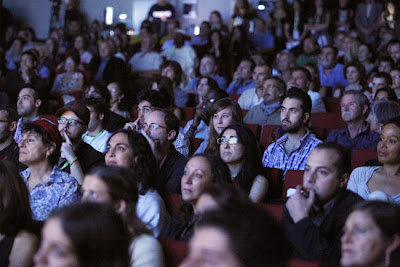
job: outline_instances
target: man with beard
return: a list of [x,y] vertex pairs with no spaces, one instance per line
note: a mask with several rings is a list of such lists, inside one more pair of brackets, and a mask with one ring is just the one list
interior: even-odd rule
[[378,134],[370,129],[369,125],[366,121],[369,111],[369,102],[365,94],[359,91],[351,90],[345,91],[341,101],[341,107],[342,119],[346,122],[347,126],[343,129],[337,130],[328,135],[325,141],[328,142],[335,142],[353,151],[355,149],[376,149],[380,138]]
[[351,172],[351,157],[349,151],[343,147],[335,143],[321,143],[311,153],[306,162],[303,179],[303,185],[298,185],[295,192],[288,200],[283,210],[282,223],[287,233],[289,239],[295,248],[294,257],[314,261],[322,261],[327,266],[339,266],[341,244],[340,239],[345,220],[353,205],[363,199],[359,196],[345,188]]
[[311,136],[310,132],[307,130],[307,126],[311,117],[311,111],[312,105],[310,97],[306,92],[298,88],[291,88],[287,93],[282,105],[280,116],[283,130],[288,132],[280,138],[274,143],[268,146],[263,156],[263,163],[264,167],[277,168],[284,170],[285,175],[287,170],[304,170],[307,158],[311,152],[321,141]]
[[61,170],[70,174],[81,184],[85,173],[91,168],[104,163],[104,155],[93,148],[82,140],[82,135],[87,131],[90,118],[90,113],[84,101],[71,101],[62,108],[56,111],[56,115],[58,118],[58,129],[64,140],[61,147],[61,156],[57,165],[61,168]]
[[39,119],[39,110],[42,104],[42,98],[37,88],[30,84],[25,84],[19,92],[17,100],[17,111],[20,118],[18,121],[17,127],[15,132],[14,139],[17,144],[21,141],[23,124],[27,122],[33,121]]
[[156,109],[145,116],[143,126],[141,133],[145,136],[149,143],[160,167],[163,184],[161,186],[163,191],[166,187],[168,193],[181,193],[181,176],[182,178],[184,168],[187,162],[187,158],[180,153],[176,151],[172,144],[178,136],[179,130],[179,119],[169,110]]
[[343,69],[344,68],[343,64],[337,63],[338,57],[338,51],[336,47],[330,46],[323,47],[319,56],[319,62],[318,66],[320,75],[320,83],[321,87],[330,87],[334,89],[338,87],[344,87],[348,85],[348,81],[344,78]]

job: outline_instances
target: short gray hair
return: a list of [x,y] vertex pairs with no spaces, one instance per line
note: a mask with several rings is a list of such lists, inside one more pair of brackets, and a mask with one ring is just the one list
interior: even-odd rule
[[360,107],[364,107],[365,105],[369,108],[367,108],[367,112],[365,113],[365,117],[367,117],[370,111],[370,103],[367,97],[364,93],[363,91],[353,90],[346,90],[348,91],[344,91],[343,94],[342,98],[346,95],[352,95],[357,96],[358,100],[358,102],[360,105]]
[[376,118],[376,122],[379,123],[385,124],[389,122],[392,119],[396,117],[400,116],[400,104],[394,101],[378,101],[377,103],[376,101],[372,108],[372,113],[375,117]]

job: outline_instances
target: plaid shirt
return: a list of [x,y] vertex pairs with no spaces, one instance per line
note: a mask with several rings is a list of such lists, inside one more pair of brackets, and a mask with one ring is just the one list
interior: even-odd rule
[[288,138],[288,134],[285,134],[274,143],[268,146],[263,156],[263,166],[265,167],[276,168],[284,170],[284,176],[287,170],[304,170],[307,159],[312,150],[318,145],[321,141],[311,136],[309,130],[304,137],[300,140],[300,144],[288,155],[285,151],[284,146]]

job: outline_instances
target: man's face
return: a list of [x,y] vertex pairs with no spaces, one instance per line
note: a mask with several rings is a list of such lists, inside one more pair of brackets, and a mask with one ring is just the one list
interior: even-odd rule
[[106,42],[102,42],[99,46],[99,54],[102,59],[105,59],[111,56],[111,49],[110,45]]
[[336,59],[337,61],[334,50],[335,49],[328,47],[322,49],[319,59],[319,63],[323,66],[324,69],[329,69],[333,68],[336,64]]
[[242,80],[246,80],[250,79],[252,75],[251,64],[250,62],[246,61],[242,61],[238,67],[237,72],[238,72],[240,77]]
[[204,76],[214,76],[216,70],[216,66],[214,60],[209,57],[204,57],[201,59],[200,66],[200,74]]
[[64,118],[68,120],[74,120],[78,122],[76,125],[68,124],[70,123],[60,124],[59,122],[58,129],[64,140],[65,140],[65,136],[66,134],[70,138],[73,143],[80,139],[87,129],[87,127],[76,115],[76,114],[71,111],[65,111],[60,117],[60,118]]
[[151,103],[146,100],[144,100],[140,102],[137,107],[139,122],[139,124],[143,124],[144,120],[144,117],[152,111],[153,111],[154,107],[151,104]]
[[291,77],[290,81],[288,83],[288,88],[296,87],[301,89],[306,92],[309,90],[310,81],[307,80],[307,75],[302,71],[293,71]]
[[388,53],[395,63],[399,62],[400,58],[400,44],[396,44],[389,46],[387,50]]
[[367,46],[365,45],[361,45],[358,50],[358,60],[361,62],[363,62],[369,59],[371,55],[369,50]]
[[343,50],[343,44],[345,36],[345,34],[338,34],[334,39],[335,46],[340,50]]
[[33,69],[35,67],[34,62],[31,56],[27,54],[23,54],[21,58],[20,65],[21,69],[26,71],[29,70]]
[[399,89],[400,87],[400,70],[392,70],[390,73],[390,77],[392,77],[392,84],[391,88],[395,89]]
[[17,109],[19,116],[24,117],[29,117],[35,114],[38,110],[40,106],[41,102],[39,99],[35,101],[34,98],[34,90],[30,88],[24,88],[19,92],[17,100]]
[[94,108],[90,106],[87,106],[87,107],[90,112],[90,120],[88,126],[88,131],[92,131],[96,130],[98,126],[102,124],[102,120],[103,116],[102,114],[98,114]]
[[392,67],[391,66],[390,62],[386,61],[382,61],[379,63],[378,70],[380,72],[384,72],[389,74],[390,72]]
[[274,79],[268,79],[264,82],[263,89],[263,95],[264,103],[268,105],[268,104],[272,104],[280,100],[282,93],[279,92],[278,86],[278,82]]
[[366,110],[366,107],[362,109],[358,100],[358,96],[350,94],[348,95],[344,95],[342,98],[341,102],[341,106],[342,118],[346,123],[358,120],[363,117],[363,112],[367,111]]
[[256,66],[253,71],[252,77],[255,88],[259,88],[263,86],[265,78],[269,76],[270,69],[266,66]]
[[284,102],[283,100],[280,116],[282,125],[282,128],[286,131],[290,133],[295,133],[299,131],[299,130],[307,120],[309,116],[309,112],[304,114],[301,106],[302,102],[300,100],[296,99],[289,98],[285,98]]
[[0,112],[0,144],[1,144],[8,140],[10,136],[12,136],[14,131],[15,131],[16,126],[16,122],[8,122],[7,115],[8,115],[7,112],[8,111],[2,110]]
[[319,149],[317,148],[312,151],[307,160],[304,172],[303,181],[303,186],[307,191],[314,190],[316,197],[316,201],[321,204],[323,204],[332,199],[340,189],[346,186],[347,180],[339,176],[339,171],[335,165],[339,158],[339,157],[335,150],[329,149]]
[[169,140],[173,139],[173,135],[172,138],[167,131],[167,127],[165,123],[164,118],[165,117],[163,113],[159,111],[153,111],[145,116],[144,121],[144,129],[143,129],[154,142],[159,145],[164,146]]
[[389,85],[386,84],[386,82],[384,78],[377,77],[374,77],[372,81],[372,92],[374,96],[376,92],[376,91]]

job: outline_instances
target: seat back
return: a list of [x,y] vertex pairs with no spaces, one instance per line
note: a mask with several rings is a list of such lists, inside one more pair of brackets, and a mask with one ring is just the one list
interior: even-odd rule
[[366,161],[377,158],[377,150],[371,149],[356,149],[353,151],[352,158],[352,167],[353,169],[364,165]]
[[245,126],[246,126],[252,131],[256,138],[256,140],[259,140],[261,132],[261,126],[258,124],[247,124],[246,122]]
[[170,212],[172,216],[178,213],[181,205],[181,195],[179,194],[167,194],[167,202],[169,203],[166,203],[167,207]]
[[316,262],[308,261],[297,259],[293,259],[291,260],[290,261],[288,267],[317,267],[321,266],[320,264]]
[[342,119],[340,115],[332,113],[313,113],[311,119],[311,126],[314,132],[320,140],[324,140],[330,132],[336,129],[340,129],[345,127],[347,125],[346,124]]
[[341,114],[341,103],[340,98],[327,97],[323,99],[327,110],[327,112],[337,114]]
[[280,126],[278,125],[264,125],[262,129],[261,138],[261,139],[260,143],[262,147],[267,148],[270,144],[274,142],[276,140],[274,140],[277,135],[277,131]]
[[176,267],[180,265],[188,254],[188,243],[186,242],[173,240],[159,239],[163,249],[165,264],[166,267]]
[[281,221],[282,217],[283,205],[274,204],[266,203],[257,203],[258,206],[263,208],[273,215],[278,221]]
[[285,175],[285,179],[283,183],[283,196],[286,196],[286,193],[289,188],[296,188],[298,184],[299,185],[303,185],[303,177],[304,171],[302,170],[288,170]]

